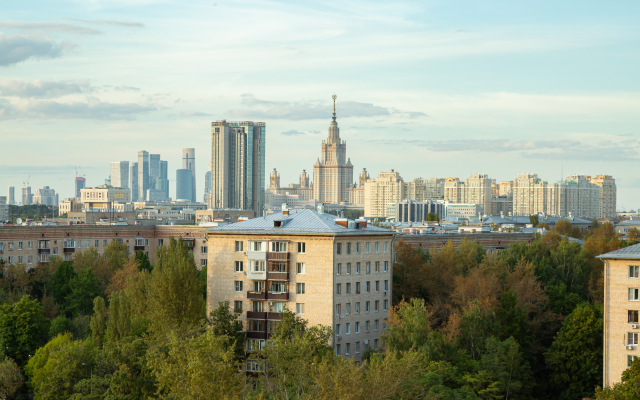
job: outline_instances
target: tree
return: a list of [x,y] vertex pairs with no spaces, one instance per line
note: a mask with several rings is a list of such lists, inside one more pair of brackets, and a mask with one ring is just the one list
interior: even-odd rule
[[627,234],[627,240],[628,240],[632,242],[636,242],[640,241],[640,232],[638,229],[634,228],[632,230],[631,228]]
[[562,327],[556,336],[550,348],[545,355],[547,366],[552,372],[552,381],[561,392],[560,399],[570,399],[583,398],[591,395],[602,378],[603,337],[603,320],[602,311],[600,307],[584,303],[577,307],[562,323]]
[[71,280],[71,292],[67,298],[65,311],[68,315],[89,314],[93,308],[93,300],[97,297],[103,295],[103,290],[96,278],[92,269],[85,269],[76,274],[78,275]]
[[51,286],[52,292],[57,303],[66,307],[67,299],[70,295],[72,291],[72,287],[71,282],[77,275],[72,265],[67,262],[61,262],[58,266],[51,280]]
[[409,244],[400,239],[397,244],[395,251],[396,257],[396,261],[393,268],[393,303],[397,305],[403,298],[408,299],[416,297],[423,297],[425,290],[423,287],[426,264],[424,260],[424,254],[420,248],[414,248]]
[[113,293],[111,298],[109,310],[109,316],[106,327],[106,337],[109,342],[113,342],[118,341],[128,336],[132,333],[131,326],[131,309],[128,296],[123,292]]
[[596,390],[596,400],[637,400],[640,396],[640,359],[636,358],[622,374],[621,382],[615,384],[613,388],[605,388],[603,389],[599,387]]
[[24,383],[24,379],[19,367],[14,361],[8,358],[0,351],[0,398],[4,399],[11,398]]
[[47,341],[49,329],[49,322],[44,316],[43,310],[40,304],[28,296],[23,296],[18,302],[11,305],[5,304],[0,306],[0,348],[2,348],[7,356],[14,360],[20,365],[24,365],[32,354]]
[[390,310],[389,317],[389,326],[383,333],[381,338],[384,342],[387,349],[393,352],[406,352],[410,350],[417,351],[427,346],[430,339],[430,329],[432,314],[428,311],[424,299],[414,299],[405,302],[404,300]]
[[143,251],[140,250],[136,252],[135,260],[138,262],[138,269],[141,270],[145,270],[149,272],[151,272],[153,267],[152,266],[149,260],[149,259]]
[[101,348],[104,340],[106,325],[107,316],[107,312],[104,299],[101,297],[96,297],[93,302],[94,306],[94,313],[91,319],[90,328],[91,328],[92,336],[94,342],[98,348]]
[[49,333],[49,338],[53,339],[60,334],[70,331],[70,327],[71,321],[64,316],[59,316],[51,321]]
[[229,302],[225,301],[219,303],[217,308],[211,311],[209,318],[209,326],[213,333],[218,336],[225,336],[230,338],[229,344],[236,357],[237,361],[243,359],[245,355],[244,345],[245,343],[245,335],[242,324],[238,319],[241,312],[237,311],[232,313]]
[[426,216],[426,221],[434,221],[439,222],[439,217],[437,213],[433,213],[429,212]]
[[114,292],[118,292],[125,289],[127,280],[130,279],[136,280],[141,273],[139,266],[139,260],[134,259],[130,259],[124,264],[123,268],[119,269],[115,272],[111,278],[109,285],[105,288],[105,294],[109,295]]
[[529,215],[530,222],[534,227],[538,225],[539,223],[539,216],[536,214],[533,214]]
[[110,270],[115,271],[122,268],[125,264],[130,258],[130,254],[125,243],[121,243],[118,239],[114,238],[108,245],[105,249],[103,257],[107,262]]

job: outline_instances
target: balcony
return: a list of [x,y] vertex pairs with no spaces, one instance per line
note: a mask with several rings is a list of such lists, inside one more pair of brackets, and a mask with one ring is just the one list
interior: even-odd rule
[[268,334],[267,332],[257,331],[259,332],[253,331],[250,331],[246,332],[246,337],[249,339],[268,339]]
[[[278,293],[272,292],[268,292],[267,295],[267,299],[270,300],[278,300],[283,301],[281,300],[288,301],[289,299],[289,292],[283,292],[285,293],[279,292]],[[273,313],[272,313],[270,314],[275,314]]]
[[248,271],[247,274],[247,279],[252,280],[266,280],[267,278],[267,272],[265,271]]
[[247,299],[264,300],[268,299],[267,298],[267,292],[263,291],[261,292],[251,291],[247,291]]
[[288,261],[290,253],[286,252],[268,252],[267,255],[267,259],[271,261],[271,260],[278,261]]
[[265,251],[253,251],[249,250],[248,252],[247,250],[247,259],[250,260],[266,260],[267,258],[267,252]]
[[63,247],[65,250],[68,249],[75,249],[75,241],[73,240],[64,240],[63,243]]
[[47,239],[47,241],[39,241],[38,244],[38,249],[41,250],[46,250],[50,249],[50,243]]
[[266,279],[269,280],[288,281],[289,279],[289,272],[271,271],[269,271],[266,276]]
[[282,316],[280,313],[270,312],[263,312],[247,311],[247,319],[273,320],[282,320]]

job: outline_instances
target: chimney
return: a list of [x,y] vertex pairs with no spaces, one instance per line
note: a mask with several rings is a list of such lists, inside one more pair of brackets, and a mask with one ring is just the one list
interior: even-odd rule
[[359,225],[356,225],[360,228],[366,228],[367,226],[367,220],[363,218],[361,219],[357,219],[356,222]]
[[336,218],[335,221],[336,224],[346,228],[348,228],[348,219],[344,218]]
[[281,207],[282,211],[282,214],[285,215],[289,215],[289,211],[286,203],[283,203]]

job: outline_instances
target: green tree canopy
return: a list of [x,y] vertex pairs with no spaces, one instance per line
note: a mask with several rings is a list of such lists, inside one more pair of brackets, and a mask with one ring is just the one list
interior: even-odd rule
[[44,313],[41,305],[37,301],[32,299],[28,296],[24,296],[17,302],[12,305],[6,304],[0,306],[0,348],[2,348],[7,356],[14,360],[20,365],[24,365],[39,347],[45,344],[47,340],[49,331],[49,321],[44,317]]

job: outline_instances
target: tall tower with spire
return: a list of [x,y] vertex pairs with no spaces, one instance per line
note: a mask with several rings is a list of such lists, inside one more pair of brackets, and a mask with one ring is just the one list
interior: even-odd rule
[[346,142],[340,139],[339,128],[336,119],[335,101],[337,97],[334,93],[332,97],[333,101],[333,116],[329,128],[327,140],[323,140],[321,158],[318,159],[314,166],[314,182],[313,187],[315,200],[325,203],[337,203],[349,201],[349,188],[353,181],[353,166],[350,160],[346,156]]

